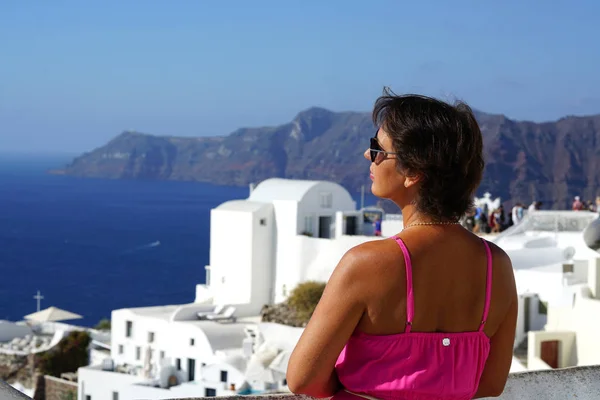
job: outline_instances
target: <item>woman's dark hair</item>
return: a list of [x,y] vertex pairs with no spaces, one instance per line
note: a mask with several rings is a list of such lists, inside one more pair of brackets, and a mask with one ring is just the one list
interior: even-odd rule
[[396,95],[385,87],[383,95],[376,100],[372,115],[374,124],[384,129],[391,139],[398,162],[399,171],[408,176],[420,176],[420,185],[416,205],[418,210],[437,221],[457,220],[471,209],[474,193],[481,180],[484,166],[481,131],[470,107],[461,101],[451,105],[433,98],[414,94]]

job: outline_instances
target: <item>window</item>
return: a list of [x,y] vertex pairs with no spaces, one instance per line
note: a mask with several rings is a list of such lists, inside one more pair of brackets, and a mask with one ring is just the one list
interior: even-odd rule
[[86,395],[85,398],[87,400],[91,400],[91,398],[92,400],[91,395]]
[[113,392],[112,395],[112,399],[115,400],[119,400],[119,396],[118,392]]
[[178,358],[176,360],[176,368],[179,372],[181,369],[181,360],[182,359]]
[[153,332],[148,332],[148,343],[153,343],[155,338],[155,333]]
[[205,388],[205,397],[215,397],[216,395],[216,389],[210,388]]
[[190,340],[190,346],[194,346],[195,344],[195,340],[196,339],[192,338]]
[[305,216],[304,221],[304,231],[308,233],[312,234],[313,230],[313,217],[311,216]]
[[136,360],[140,360],[141,358],[141,348],[142,347],[138,346],[136,348]]
[[260,225],[262,226],[266,226],[267,224],[266,218],[262,218],[261,220],[260,218]]
[[228,371],[222,370],[220,372],[220,381],[226,383],[228,382]]
[[160,351],[160,359],[164,359],[165,357],[165,351]]
[[122,355],[124,352],[124,347],[123,345],[119,345],[118,348],[118,354]]
[[284,385],[282,386],[287,386],[287,379],[283,379],[282,384]]
[[132,321],[126,321],[126,336],[127,338],[131,338],[132,336],[132,331],[133,325]]
[[322,208],[331,208],[332,204],[332,194],[328,192],[322,192],[324,193],[320,193],[320,204]]

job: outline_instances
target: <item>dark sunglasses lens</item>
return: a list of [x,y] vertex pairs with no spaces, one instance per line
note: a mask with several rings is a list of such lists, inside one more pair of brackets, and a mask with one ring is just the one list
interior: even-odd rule
[[381,150],[381,149],[377,141],[373,138],[371,138],[370,141],[370,157],[372,162],[376,162],[375,161],[379,152],[376,150]]

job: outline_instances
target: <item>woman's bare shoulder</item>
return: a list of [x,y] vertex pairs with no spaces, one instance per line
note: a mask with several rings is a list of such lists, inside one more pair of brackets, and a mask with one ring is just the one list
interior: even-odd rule
[[492,253],[492,260],[493,264],[492,267],[494,271],[494,275],[508,280],[509,281],[514,281],[514,273],[511,259],[505,251],[497,245],[492,242],[488,242],[490,249]]
[[[338,267],[345,268],[352,268],[355,276],[368,280],[380,280],[391,274],[397,274],[398,268],[404,266],[404,259],[401,251],[398,245],[393,238],[391,238],[361,243],[347,251]],[[402,267],[400,271],[404,271]]]
[[507,316],[513,305],[518,302],[518,298],[515,278],[511,260],[507,253],[501,248],[494,243],[490,243],[490,248],[492,252],[492,269],[493,273],[492,290],[492,301],[499,310],[503,310],[498,315]]

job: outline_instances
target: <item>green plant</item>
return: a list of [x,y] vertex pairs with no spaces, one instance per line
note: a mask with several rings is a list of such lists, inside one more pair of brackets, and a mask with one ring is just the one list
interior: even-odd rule
[[300,284],[293,289],[287,300],[289,306],[296,311],[298,318],[307,323],[314,311],[322,295],[326,285],[324,282],[308,281]]
[[72,331],[54,348],[40,356],[38,367],[42,374],[57,377],[66,372],[75,372],[78,368],[88,364],[88,347],[92,339],[86,331]]
[[104,318],[98,322],[94,329],[102,331],[107,331],[111,330],[111,321],[108,319]]

